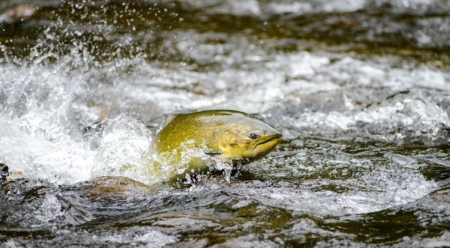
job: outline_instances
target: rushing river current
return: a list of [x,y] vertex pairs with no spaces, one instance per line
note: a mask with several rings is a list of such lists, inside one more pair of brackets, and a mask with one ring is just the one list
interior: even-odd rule
[[[0,192],[0,247],[328,247],[394,246],[399,247],[450,247],[450,0],[313,0],[309,1],[239,0],[234,1],[206,0],[155,1],[147,0],[7,0],[0,3],[0,160],[17,179],[2,184]],[[172,185],[144,173],[152,137],[163,127],[168,114],[207,109],[233,109],[253,114],[283,133],[283,142],[271,153],[262,159],[240,166],[232,173],[228,170],[212,173],[193,185]]]

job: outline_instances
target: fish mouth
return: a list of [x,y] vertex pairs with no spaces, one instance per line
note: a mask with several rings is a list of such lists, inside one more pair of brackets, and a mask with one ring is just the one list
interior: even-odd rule
[[259,150],[257,156],[258,157],[266,155],[268,153],[274,149],[280,142],[282,138],[282,134],[280,133],[278,133],[270,136],[265,140],[256,144],[253,148],[252,151]]

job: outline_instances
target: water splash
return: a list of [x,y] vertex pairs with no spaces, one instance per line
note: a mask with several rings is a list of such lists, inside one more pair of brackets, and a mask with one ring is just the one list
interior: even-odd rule
[[84,82],[78,78],[66,77],[71,69],[67,65],[71,59],[67,60],[62,59],[62,63],[58,66],[50,68],[38,62],[33,63],[29,66],[18,67],[12,64],[0,65],[3,77],[0,83],[0,95],[5,96],[1,98],[0,103],[2,110],[0,117],[1,126],[0,131],[2,135],[0,141],[2,146],[1,157],[13,170],[21,170],[28,176],[48,179],[52,181],[69,182],[89,179],[89,174],[79,168],[91,167],[92,155],[81,140],[81,134],[78,127],[69,114],[72,101],[77,94],[84,91]]
[[112,120],[107,120],[100,125],[104,126],[101,133],[95,133],[90,140],[91,145],[98,146],[94,160],[94,165],[91,171],[92,177],[107,176],[125,176],[143,182],[148,182],[148,176],[144,173],[146,170],[146,166],[150,156],[150,152],[151,132],[140,122],[132,118],[120,116]]

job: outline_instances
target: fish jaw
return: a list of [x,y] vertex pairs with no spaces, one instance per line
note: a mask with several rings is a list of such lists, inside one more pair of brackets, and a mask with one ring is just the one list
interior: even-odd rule
[[282,138],[282,134],[277,132],[277,133],[270,135],[269,135],[263,140],[259,142],[253,147],[252,152],[254,154],[254,158],[259,158],[268,154],[269,153],[281,142]]

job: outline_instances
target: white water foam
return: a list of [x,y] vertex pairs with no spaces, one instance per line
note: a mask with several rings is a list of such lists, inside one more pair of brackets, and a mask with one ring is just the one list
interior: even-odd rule
[[[292,210],[299,214],[329,215],[338,216],[349,214],[360,214],[373,212],[404,204],[427,195],[434,190],[438,188],[437,184],[426,180],[423,176],[412,171],[403,170],[403,175],[389,169],[386,170],[382,169],[372,175],[367,175],[357,179],[341,180],[304,180],[301,185],[285,182],[272,183],[255,181],[237,184],[229,191],[242,195],[247,199],[251,199],[261,202],[262,204]],[[324,189],[318,190],[321,187],[334,186],[339,187],[347,187],[352,190],[344,192],[339,192]]]
[[10,167],[12,171],[23,171],[26,176],[42,178],[55,182],[63,183],[74,182],[89,179],[89,169],[92,164],[93,153],[87,149],[81,139],[80,135],[75,132],[76,127],[70,117],[70,104],[75,95],[82,90],[83,81],[78,78],[68,78],[64,76],[68,69],[64,62],[59,66],[49,68],[35,64],[29,67],[25,66],[20,67],[9,64],[0,66],[1,82],[1,94],[7,98],[2,101],[2,113],[0,113],[1,132],[0,144],[2,148],[0,152],[0,159]]
[[[306,111],[283,117],[281,125],[291,130],[313,129],[318,132],[333,130],[337,133],[351,129],[358,122],[378,124],[396,125],[399,121],[433,137],[439,129],[439,125],[449,126],[448,114],[429,96],[394,101],[378,98],[384,103],[364,109],[353,103],[352,87],[388,88],[392,91],[407,90],[416,86],[448,91],[449,74],[424,66],[413,68],[391,67],[387,64],[374,61],[363,61],[344,56],[333,61],[324,56],[306,52],[287,54],[268,54],[261,50],[256,51],[261,59],[248,59],[232,55],[234,63],[248,62],[249,68],[229,67],[205,73],[192,71],[187,67],[180,67],[175,71],[150,64],[141,58],[119,60],[93,70],[85,61],[91,57],[82,47],[75,47],[72,55],[63,57],[51,53],[41,56],[35,55],[35,60],[28,65],[20,66],[4,62],[0,67],[1,98],[0,129],[0,161],[9,165],[12,170],[23,171],[27,176],[43,178],[59,183],[72,183],[107,174],[120,175],[119,167],[128,162],[142,168],[150,138],[145,126],[139,120],[150,122],[152,117],[188,109],[225,108],[254,113],[259,113],[287,104],[301,107],[303,97],[316,97],[325,92],[348,91],[342,94],[343,111]],[[112,120],[105,124],[105,136],[95,138],[100,147],[92,145],[93,140],[86,139],[81,129],[105,118]],[[209,57],[209,51],[196,50],[197,58]],[[133,66],[134,74],[123,73],[121,69],[126,65]],[[141,181],[143,176],[129,171],[124,174]],[[47,58],[57,58],[57,63],[47,63]],[[217,44],[211,49],[215,50],[224,45]],[[236,94],[236,92],[248,92],[248,94]]]

